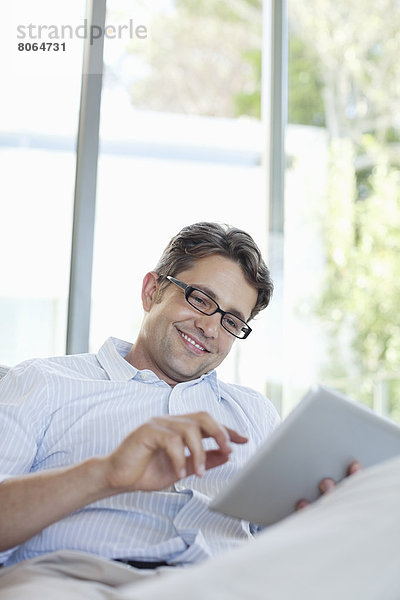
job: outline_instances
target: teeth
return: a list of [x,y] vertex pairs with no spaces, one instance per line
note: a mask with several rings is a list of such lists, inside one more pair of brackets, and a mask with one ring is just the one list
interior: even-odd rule
[[181,336],[197,348],[203,351],[205,351],[205,348],[204,348],[198,344],[188,336],[185,334],[181,332],[180,331]]

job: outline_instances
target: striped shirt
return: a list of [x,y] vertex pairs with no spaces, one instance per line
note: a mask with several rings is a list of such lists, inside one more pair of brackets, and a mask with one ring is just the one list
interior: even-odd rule
[[[279,418],[272,404],[259,393],[245,387],[220,382],[214,370],[193,381],[179,383],[173,389],[149,370],[138,370],[124,359],[133,345],[110,337],[96,354],[75,355],[27,361],[11,369],[0,382],[0,481],[13,476],[73,465],[90,457],[107,455],[135,428],[157,415],[177,415],[206,410],[218,421],[249,437],[248,444],[234,446],[230,459],[226,464],[210,470],[203,477],[189,476],[164,491],[124,493],[92,503],[49,526],[33,538],[0,556],[7,565],[60,549],[78,550],[109,558],[121,557],[146,561],[166,561],[172,564],[188,564],[216,554],[251,537],[249,524],[208,510],[209,502],[279,423]],[[215,446],[215,440],[208,439],[203,442],[207,449]]]

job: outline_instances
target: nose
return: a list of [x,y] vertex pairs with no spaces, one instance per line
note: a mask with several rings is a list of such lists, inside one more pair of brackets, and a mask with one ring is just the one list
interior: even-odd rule
[[209,316],[199,313],[196,317],[195,322],[195,326],[201,330],[205,336],[209,338],[213,338],[217,337],[219,331],[221,319],[218,313]]

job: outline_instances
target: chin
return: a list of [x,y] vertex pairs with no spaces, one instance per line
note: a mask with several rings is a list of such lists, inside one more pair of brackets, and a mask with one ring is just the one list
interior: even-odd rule
[[210,371],[213,367],[205,369],[198,369],[194,370],[189,368],[181,368],[171,372],[171,371],[166,374],[170,379],[179,383],[194,380],[200,377],[204,374]]

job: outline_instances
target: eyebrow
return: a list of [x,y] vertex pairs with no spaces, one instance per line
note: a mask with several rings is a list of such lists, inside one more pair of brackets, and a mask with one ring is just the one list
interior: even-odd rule
[[[194,287],[203,291],[211,297],[219,304],[220,304],[220,299],[218,295],[209,288],[200,284],[192,284],[192,287]],[[224,311],[232,314],[236,316],[245,322],[247,322],[242,312],[239,310],[232,308],[231,309],[225,310],[223,309]]]

